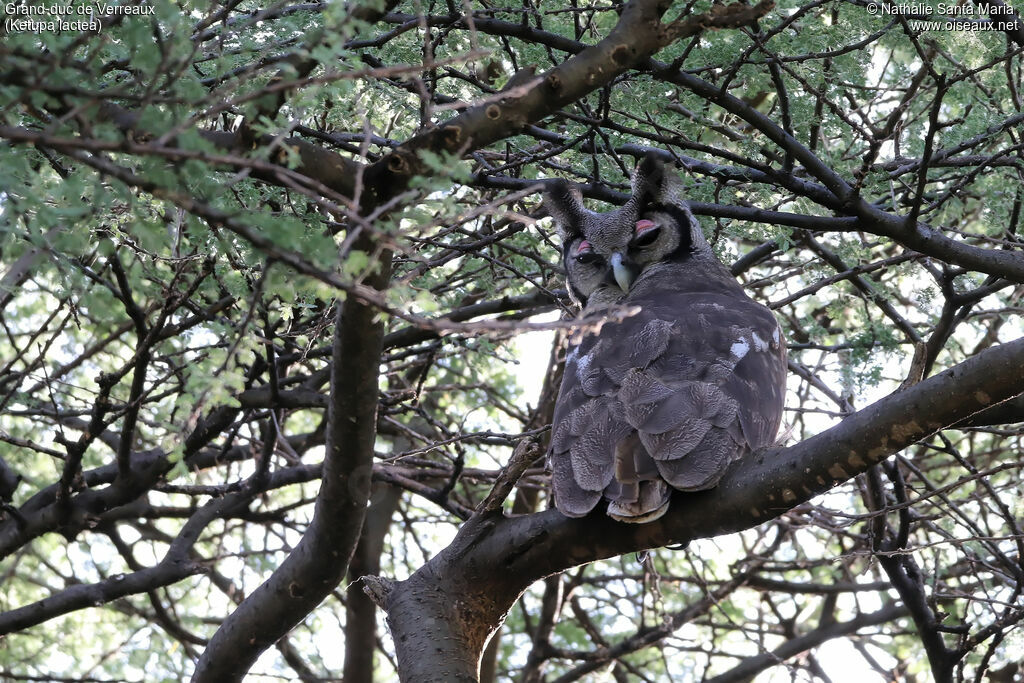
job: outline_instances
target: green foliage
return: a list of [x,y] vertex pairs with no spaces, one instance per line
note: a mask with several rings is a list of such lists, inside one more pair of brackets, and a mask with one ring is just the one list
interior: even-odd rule
[[[562,177],[588,186],[590,209],[608,210],[599,190],[626,191],[635,160],[645,147],[667,150],[682,159],[687,198],[717,207],[788,212],[813,220],[801,226],[700,216],[717,255],[729,263],[766,243],[776,250],[740,275],[754,297],[773,305],[785,330],[794,370],[786,420],[794,441],[812,437],[841,417],[837,397],[860,407],[901,385],[914,352],[908,329],[936,344],[929,375],[1020,334],[1020,290],[999,274],[972,270],[939,249],[919,253],[867,221],[833,230],[827,220],[852,215],[769,129],[680,85],[671,68],[633,71],[494,143],[457,157],[420,144],[416,158],[426,171],[400,187],[378,188],[338,160],[373,164],[416,135],[427,137],[478,100],[514,106],[498,91],[526,66],[541,74],[568,58],[564,41],[599,42],[621,19],[621,5],[471,4],[478,26],[450,17],[462,4],[360,2],[392,13],[378,22],[356,19],[349,3],[213,5],[153,0],[154,15],[110,18],[98,34],[7,30],[0,55],[0,357],[0,458],[22,478],[10,503],[40,525],[1,560],[3,613],[159,563],[187,522],[211,502],[255,486],[246,508],[206,523],[190,549],[203,574],[51,618],[3,637],[0,671],[46,679],[184,680],[216,626],[296,548],[312,517],[324,451],[335,307],[349,297],[310,273],[327,272],[354,291],[394,253],[383,321],[387,340],[378,380],[376,483],[403,489],[381,556],[381,574],[404,579],[448,544],[460,523],[486,495],[524,432],[544,443],[550,416],[541,397],[524,388],[546,375],[547,347],[515,343],[502,325],[570,313],[552,231],[526,181]],[[604,664],[618,679],[695,680],[725,672],[833,619],[841,622],[878,609],[893,599],[873,554],[877,518],[895,526],[909,513],[906,554],[929,576],[925,597],[975,633],[1009,614],[989,661],[979,648],[965,655],[965,678],[980,677],[982,665],[1018,661],[1024,648],[1015,618],[1020,431],[1012,428],[947,432],[905,451],[900,468],[908,497],[890,515],[869,511],[862,484],[851,484],[743,534],[599,563],[564,574],[560,617],[543,647],[549,680],[573,670],[693,609],[671,634]],[[704,80],[781,127],[873,207],[904,218],[919,201],[921,223],[950,241],[1005,256],[1020,248],[1019,126],[1006,125],[1020,108],[1020,53],[996,32],[918,31],[852,3],[781,1],[769,15],[743,29],[711,31],[665,47],[654,58]],[[318,675],[339,671],[345,618],[341,600],[327,600],[287,642]],[[850,636],[894,675],[928,677],[928,666],[909,618]],[[131,486],[131,476],[114,477],[122,437],[136,462],[156,463],[154,480],[115,505],[65,516],[55,503],[75,443],[86,445],[66,495],[75,501]],[[498,669],[517,679],[530,651],[546,595],[538,584],[508,616],[500,643]],[[547,481],[538,460],[521,481],[509,515],[547,506]],[[923,156],[938,87],[932,70],[948,77],[932,146],[940,161],[900,173]],[[256,667],[253,680],[293,677],[287,658],[271,653]],[[293,140],[318,147],[328,161],[311,167]],[[784,674],[810,678],[816,647]],[[388,657],[379,656],[378,680],[395,678]],[[395,199],[383,208],[365,199],[371,190]],[[104,382],[109,380],[109,409],[97,409]],[[710,12],[718,3],[702,0],[686,11]],[[6,507],[0,526],[21,533]]]

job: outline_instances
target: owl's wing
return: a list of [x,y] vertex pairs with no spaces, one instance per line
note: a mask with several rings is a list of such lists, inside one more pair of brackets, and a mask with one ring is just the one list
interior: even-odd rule
[[574,348],[568,355],[562,384],[554,413],[550,450],[554,492],[557,507],[566,516],[579,517],[588,513],[598,502],[614,477],[616,445],[630,433],[629,425],[612,414],[621,411],[613,396],[615,387],[598,369],[588,364],[589,356]]
[[640,313],[621,322],[605,325],[599,335],[588,336],[570,352],[554,417],[550,455],[556,507],[568,516],[584,516],[604,497],[609,500],[609,515],[629,521],[647,521],[663,514],[672,490],[699,490],[715,486],[728,466],[745,453],[772,442],[781,419],[785,377],[785,350],[779,327],[770,311],[746,297],[736,285],[735,291],[675,293],[671,296],[630,296],[630,305],[640,305]]
[[777,433],[783,409],[786,363],[780,328],[770,311],[743,295],[702,292],[679,296],[670,311],[654,304],[646,308],[652,319],[646,325],[663,324],[669,316],[675,316],[666,350],[646,367],[632,367],[618,390],[627,422],[637,431],[647,453],[653,458],[661,474],[675,489],[698,490],[715,486],[729,464],[753,450],[770,444]]

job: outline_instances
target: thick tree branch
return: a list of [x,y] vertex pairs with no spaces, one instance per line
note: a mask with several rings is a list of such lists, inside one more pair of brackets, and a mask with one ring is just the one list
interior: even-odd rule
[[375,604],[362,590],[361,577],[379,573],[385,538],[391,526],[391,519],[398,506],[401,496],[401,490],[388,485],[375,484],[373,488],[375,501],[370,505],[366,518],[364,528],[349,568],[349,587],[347,592],[346,615],[345,659],[343,667],[343,680],[349,683],[373,683],[375,651],[377,642],[377,610]]
[[[667,516],[653,523],[633,525],[616,522],[599,511],[583,519],[567,519],[554,510],[516,518],[479,516],[466,523],[453,543],[407,580],[379,591],[396,643],[404,681],[474,680],[478,657],[488,636],[501,622],[510,606],[533,581],[576,565],[621,554],[747,529],[774,517],[852,477],[906,447],[977,412],[1015,396],[1024,384],[1024,338],[988,349],[943,372],[893,394],[847,417],[834,427],[789,448],[765,450],[739,463],[710,491],[677,495]],[[423,632],[423,623],[436,624],[429,637]],[[448,598],[454,594],[464,598],[453,606]]]
[[465,112],[429,131],[414,137],[368,168],[366,175],[371,202],[377,203],[400,192],[413,177],[430,171],[419,155],[421,149],[458,156],[519,132],[526,126],[554,113],[561,108],[610,83],[618,76],[639,64],[673,41],[682,37],[694,35],[705,29],[743,26],[767,13],[773,5],[767,0],[753,7],[736,5],[716,7],[707,14],[690,16],[667,25],[661,23],[660,18],[671,4],[662,0],[633,0],[624,6],[618,23],[605,38],[593,46],[585,47],[572,57],[516,91],[523,93],[468,108]]
[[[381,356],[384,324],[374,308],[351,296],[337,306],[333,348],[326,451],[321,485],[312,522],[296,548],[264,584],[257,588],[221,625],[197,664],[192,681],[220,682],[241,680],[260,654],[298,623],[343,580],[362,529],[370,490],[378,397],[378,370]],[[391,254],[385,250],[379,258],[376,272],[368,279],[367,285],[381,291],[389,281]]]

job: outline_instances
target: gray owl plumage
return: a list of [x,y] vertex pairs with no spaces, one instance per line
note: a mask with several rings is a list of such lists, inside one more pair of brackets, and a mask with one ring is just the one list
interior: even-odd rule
[[569,352],[555,409],[549,457],[556,508],[573,518],[587,514],[603,499],[608,500],[608,514],[621,521],[642,522],[658,518],[667,510],[672,490],[694,491],[715,487],[729,465],[751,451],[773,443],[781,420],[785,392],[786,352],[780,327],[769,309],[751,299],[712,252],[699,225],[679,193],[679,179],[652,155],[646,156],[634,172],[632,197],[620,209],[606,214],[585,210],[577,193],[561,180],[549,185],[544,202],[559,226],[570,294],[589,315],[613,305],[637,307],[640,312],[617,322],[607,322],[576,340]]

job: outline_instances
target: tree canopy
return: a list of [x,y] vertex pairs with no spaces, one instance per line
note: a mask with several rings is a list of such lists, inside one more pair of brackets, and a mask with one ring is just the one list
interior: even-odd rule
[[[1022,493],[1024,206],[1024,23],[1003,0],[907,3],[855,0],[548,2],[191,3],[148,0],[109,5],[68,0],[62,4],[6,3],[0,60],[0,676],[7,680],[137,681],[172,680],[519,681],[817,680],[1018,681],[1024,652]],[[715,490],[676,496],[665,518],[626,526],[599,513],[568,520],[552,508],[544,457],[568,333],[601,322],[577,318],[564,287],[555,232],[539,200],[546,181],[573,181],[594,210],[623,202],[635,162],[652,151],[676,166],[713,248],[753,297],[773,309],[788,339],[790,376],[779,444],[735,465]]]

